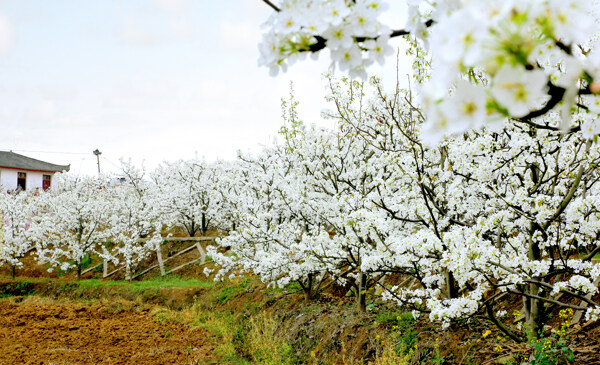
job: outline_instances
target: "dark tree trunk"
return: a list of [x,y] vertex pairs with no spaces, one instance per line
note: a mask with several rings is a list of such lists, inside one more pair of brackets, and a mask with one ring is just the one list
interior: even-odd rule
[[458,291],[455,280],[452,273],[448,270],[447,269],[445,277],[446,285],[447,297],[450,298],[457,298],[458,296]]
[[190,221],[192,222],[190,224],[186,226],[188,235],[191,237],[194,237],[197,230],[197,228],[194,221]]
[[206,219],[205,213],[202,213],[202,233],[204,236],[207,230]]
[[313,274],[311,273],[309,274],[308,275],[308,281],[304,291],[305,291],[305,297],[306,301],[309,301],[312,297],[313,278]]
[[361,312],[365,312],[366,310],[366,304],[367,284],[368,278],[366,273],[361,272],[359,275],[358,291],[357,296],[357,303],[358,307]]

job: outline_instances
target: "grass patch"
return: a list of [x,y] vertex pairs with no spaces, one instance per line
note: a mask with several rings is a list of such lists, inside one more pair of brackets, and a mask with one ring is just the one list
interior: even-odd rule
[[281,327],[281,321],[275,316],[267,312],[260,312],[253,315],[236,313],[229,311],[216,311],[205,302],[197,299],[193,304],[186,308],[179,310],[173,310],[163,307],[156,307],[150,312],[158,323],[175,323],[184,324],[194,329],[202,328],[208,332],[210,341],[215,347],[214,354],[216,358],[210,360],[231,364],[292,364],[293,355],[292,348],[283,338],[284,331]]
[[197,287],[208,288],[214,286],[215,283],[211,281],[205,281],[197,279],[182,278],[177,276],[166,276],[147,280],[130,282],[125,280],[110,280],[92,279],[77,281],[72,283],[82,287],[96,288],[99,287],[108,287],[121,286],[133,289],[134,290],[140,290],[166,288],[176,288]]
[[26,296],[34,294],[34,284],[29,281],[18,281],[20,282],[15,282],[0,286],[0,297],[7,298],[5,297],[20,296]]
[[215,299],[219,304],[223,304],[229,301],[242,294],[245,290],[244,288],[233,286],[223,286],[219,292],[215,293]]

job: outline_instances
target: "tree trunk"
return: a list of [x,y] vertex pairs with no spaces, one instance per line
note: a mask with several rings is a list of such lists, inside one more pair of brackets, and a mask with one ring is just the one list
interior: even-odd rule
[[77,266],[77,280],[79,281],[81,279],[82,269],[82,264],[80,261]]
[[456,282],[451,271],[447,270],[446,270],[445,274],[446,288],[446,293],[448,298],[457,298],[458,296],[458,291],[456,286]]
[[205,213],[202,213],[202,235],[206,235],[205,234],[207,230],[206,221]]
[[[544,303],[539,299],[524,296],[523,301],[523,307],[528,329],[528,333],[527,334],[529,338],[538,338],[540,332],[543,328],[543,324],[545,313]],[[535,232],[535,229],[533,223],[531,223],[529,234],[529,238],[528,257],[530,261],[541,260],[541,254],[539,246],[532,238]],[[530,283],[523,288],[525,293],[534,296],[542,296],[539,284]],[[533,279],[541,281],[544,279],[542,278],[534,277]]]
[[[527,336],[531,339],[537,339],[542,329],[543,331],[543,321],[545,312],[544,308],[544,304],[541,300],[524,296],[523,299],[523,305],[527,327]],[[540,289],[537,284],[530,284],[526,286],[526,293],[539,296]]]
[[361,312],[365,312],[366,310],[366,302],[367,282],[368,278],[366,273],[361,272],[359,275],[359,281],[357,297],[357,303],[358,307]]
[[12,273],[12,278],[14,281],[16,274],[16,265],[13,264],[11,269]]
[[188,235],[191,237],[194,237],[197,229],[194,221],[191,221],[190,225],[187,226]]
[[306,301],[309,301],[311,299],[312,295],[313,278],[313,274],[311,273],[309,274],[308,275],[308,282],[305,288],[305,297]]

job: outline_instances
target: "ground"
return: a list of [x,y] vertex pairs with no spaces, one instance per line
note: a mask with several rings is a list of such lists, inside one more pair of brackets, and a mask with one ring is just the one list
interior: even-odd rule
[[207,343],[205,331],[198,329],[191,331],[185,325],[156,323],[148,311],[137,312],[132,310],[123,311],[119,313],[111,313],[110,309],[102,305],[85,305],[69,303],[61,304],[27,300],[18,304],[5,300],[0,302],[0,359],[0,364],[179,364],[194,363],[199,358],[206,358],[214,346]]

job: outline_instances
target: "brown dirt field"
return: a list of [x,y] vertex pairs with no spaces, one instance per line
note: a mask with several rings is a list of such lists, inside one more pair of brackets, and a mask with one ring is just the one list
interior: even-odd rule
[[54,303],[14,303],[3,299],[0,303],[0,364],[99,364],[188,364],[205,363],[201,359],[209,359],[214,346],[208,344],[205,333],[201,330],[191,330],[185,326],[172,324],[162,324],[155,321],[147,311],[137,312],[131,310],[113,314],[101,305],[58,304]]

